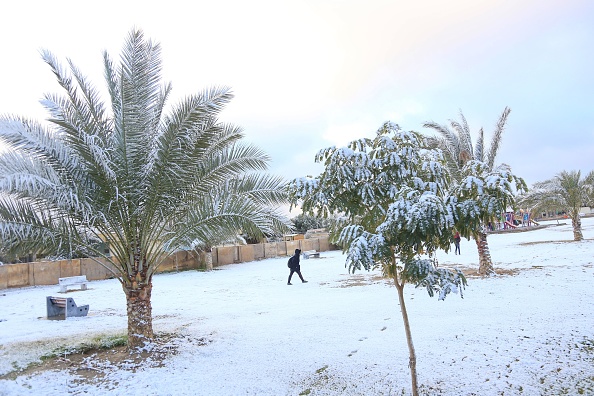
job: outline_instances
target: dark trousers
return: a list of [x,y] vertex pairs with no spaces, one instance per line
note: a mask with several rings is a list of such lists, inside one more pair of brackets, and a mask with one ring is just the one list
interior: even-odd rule
[[290,270],[290,274],[288,280],[288,284],[289,282],[290,284],[293,273],[297,273],[302,282],[304,282],[304,279],[300,271],[300,268],[298,267],[296,268],[291,268]]
[[460,254],[460,242],[458,241],[456,241],[454,242],[455,246],[455,254]]

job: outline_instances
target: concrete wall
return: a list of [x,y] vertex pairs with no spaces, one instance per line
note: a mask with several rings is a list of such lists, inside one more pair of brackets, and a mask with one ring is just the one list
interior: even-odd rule
[[179,251],[166,258],[162,264],[159,267],[157,272],[167,272],[176,271],[187,270],[200,267],[203,263],[204,259],[199,252],[193,251]]
[[[39,285],[51,285],[57,283],[57,279],[61,277],[60,274],[61,261],[55,261],[53,262],[49,261],[47,262],[35,262],[30,264],[29,269],[33,268],[33,280],[32,284]],[[80,265],[79,270],[80,272]]]
[[313,250],[320,251],[319,248],[319,244],[320,246],[318,239],[304,239],[301,246],[303,251],[308,251]]
[[213,266],[228,265],[228,264],[246,262],[277,257],[290,256],[294,254],[295,249],[300,249],[303,251],[311,250],[322,251],[328,251],[336,247],[330,246],[328,235],[324,235],[317,238],[304,239],[269,243],[253,244],[249,245],[216,247],[212,249]]
[[8,288],[8,266],[0,266],[0,290]]
[[[97,258],[83,258],[77,259],[0,265],[0,289],[41,285],[51,285],[58,284],[58,278],[82,275],[86,275],[88,280],[101,280],[113,278],[114,274],[108,269],[113,267],[105,259]],[[326,235],[324,237],[281,242],[249,245],[216,247],[212,249],[212,255],[213,267],[243,262],[248,262],[268,258],[288,256],[294,254],[294,249],[308,250],[327,251],[331,248]],[[204,253],[193,251],[180,251],[170,256],[162,263],[157,272],[166,272],[205,268],[205,260]]]
[[255,260],[255,258],[254,245],[241,245],[243,246],[239,246],[239,261],[242,262],[250,262]]
[[7,265],[7,287],[21,287],[30,285],[29,268],[29,264],[25,263],[17,264]]
[[257,245],[253,245],[254,249],[254,256],[255,260],[260,260],[265,258],[264,251],[264,244],[255,244]]
[[[217,252],[217,261],[216,266],[226,265],[234,263],[235,257],[235,251],[237,250],[237,246],[226,246],[222,247],[216,248]],[[213,261],[213,266],[215,265]]]
[[264,246],[264,254],[265,258],[272,258],[277,257],[278,251],[277,247],[277,243],[265,243]]
[[114,267],[104,259],[100,258],[93,259],[89,258],[80,259],[80,275],[86,275],[88,280],[101,280],[113,278],[115,276],[105,267],[112,268]]
[[301,242],[306,241],[304,240],[298,240],[296,241],[289,241],[285,242],[286,246],[286,251],[288,256],[293,255],[295,251],[295,249],[301,249]]

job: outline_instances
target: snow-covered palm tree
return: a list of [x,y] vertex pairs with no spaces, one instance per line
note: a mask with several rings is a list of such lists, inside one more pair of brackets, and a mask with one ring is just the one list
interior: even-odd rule
[[473,147],[471,131],[462,111],[460,111],[460,121],[453,120],[449,120],[449,125],[442,125],[435,122],[428,122],[424,123],[424,127],[433,129],[439,133],[439,135],[429,137],[431,145],[439,148],[444,152],[450,173],[451,177],[459,181],[463,179],[463,170],[464,166],[468,161],[473,160],[484,162],[489,170],[495,169],[495,161],[500,148],[503,134],[511,108],[506,107],[500,116],[494,129],[489,147],[486,147],[483,127],[479,129],[477,140]]
[[[25,118],[10,116],[0,117],[0,138],[9,148],[0,155],[0,245],[8,252],[41,252],[65,256],[77,254],[106,258],[106,266],[121,283],[127,299],[128,325],[128,346],[133,349],[153,339],[151,297],[153,275],[166,256],[180,248],[208,246],[234,238],[241,232],[255,236],[283,232],[291,223],[275,209],[286,201],[283,179],[265,174],[268,158],[260,149],[241,143],[242,131],[238,127],[220,122],[216,117],[233,96],[228,88],[213,88],[185,98],[176,106],[165,108],[172,85],[162,83],[160,45],[145,39],[141,31],[135,30],[128,35],[118,64],[104,52],[105,75],[109,100],[104,104],[100,94],[69,59],[68,70],[62,68],[50,52],[42,53],[64,91],[62,95],[46,95],[42,102],[51,115],[46,125]],[[106,257],[98,245],[102,241],[109,245],[112,254]]]
[[580,209],[581,207],[591,203],[594,190],[594,171],[592,171],[583,179],[580,171],[562,171],[554,177],[548,180],[535,183],[530,191],[521,197],[520,203],[523,206],[531,207],[531,211],[539,212],[550,209],[555,209],[565,211],[572,221],[574,240],[579,241],[583,239],[581,226]]
[[[503,111],[497,122],[489,147],[486,147],[483,127],[479,131],[476,143],[473,147],[471,131],[461,110],[460,113],[460,121],[449,120],[449,126],[431,122],[424,123],[424,127],[437,131],[438,135],[429,137],[431,147],[439,147],[444,153],[450,176],[459,183],[468,176],[465,172],[465,165],[470,161],[480,161],[487,167],[473,167],[473,169],[481,169],[487,172],[495,171],[497,167],[495,163],[510,110],[507,106]],[[476,241],[479,257],[479,274],[490,274],[494,271],[487,240],[487,235],[481,226],[472,231],[472,238]],[[509,168],[506,164],[502,166]],[[501,169],[502,172],[508,169]]]

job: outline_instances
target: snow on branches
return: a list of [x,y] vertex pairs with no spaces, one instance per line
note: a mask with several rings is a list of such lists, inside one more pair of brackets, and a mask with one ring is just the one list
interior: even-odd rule
[[413,283],[418,287],[425,287],[430,297],[433,297],[437,292],[438,296],[438,300],[444,300],[449,293],[459,294],[463,298],[463,290],[467,283],[466,278],[462,272],[458,269],[450,270],[437,267],[433,260],[416,258],[406,263],[402,271],[402,277],[408,282]]
[[482,161],[470,160],[464,165],[461,182],[457,183],[450,175],[442,151],[430,148],[424,136],[416,132],[402,131],[398,125],[388,122],[379,129],[374,139],[357,139],[343,148],[331,147],[319,151],[315,161],[325,164],[325,170],[317,177],[296,179],[289,183],[289,194],[293,205],[300,204],[303,212],[324,216],[337,213],[345,217],[346,223],[336,240],[347,252],[347,265],[351,271],[378,266],[393,266],[394,256],[405,266],[400,269],[423,264],[427,275],[421,280],[428,290],[457,290],[462,282],[460,275],[446,276],[445,270],[428,271],[419,257],[424,254],[430,256],[438,249],[450,250],[452,229],[456,228],[464,237],[469,237],[484,224],[514,202],[515,193],[526,188],[523,180],[513,175],[507,164],[491,169]]
[[[454,210],[448,200],[449,178],[441,151],[428,148],[425,137],[416,132],[402,131],[398,125],[386,122],[378,131],[374,139],[360,139],[352,142],[345,148],[330,147],[319,152],[316,157],[316,162],[324,162],[325,171],[316,178],[302,178],[294,180],[288,185],[293,204],[300,202],[303,211],[325,216],[331,213],[342,213],[349,221],[342,229],[336,241],[347,251],[347,265],[350,271],[373,268],[378,266],[391,267],[396,256],[404,266],[401,270],[417,263],[425,263],[414,258],[420,254],[433,252],[439,248],[449,249],[451,230],[454,224]],[[421,281],[430,283],[429,290],[456,290],[460,285],[460,278],[451,278],[423,268],[427,276]],[[449,286],[448,280],[454,282]]]
[[503,164],[491,170],[486,164],[480,161],[472,160],[466,163],[462,171],[463,177],[461,183],[453,188],[451,193],[457,208],[457,223],[463,234],[478,229],[484,224],[493,220],[495,216],[505,211],[514,204],[516,194],[527,189],[526,185],[523,179],[513,175],[509,166]]

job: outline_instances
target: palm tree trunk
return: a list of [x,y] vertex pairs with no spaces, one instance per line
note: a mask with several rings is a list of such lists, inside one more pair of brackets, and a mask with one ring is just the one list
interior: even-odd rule
[[475,235],[475,239],[479,256],[479,274],[489,276],[495,273],[492,262],[491,258],[488,244],[487,239],[487,235],[484,231],[480,231]]
[[398,277],[397,271],[395,271],[393,279],[398,292],[399,301],[404,325],[409,352],[409,366],[411,374],[412,388],[412,396],[418,396],[418,389],[416,365],[416,355],[413,343],[410,325],[405,304],[404,293],[404,283],[400,284]]
[[579,241],[583,240],[583,236],[581,228],[581,218],[579,217],[579,213],[572,217],[572,222],[574,238],[574,241]]
[[212,271],[213,269],[212,251],[205,251],[204,255],[205,267],[206,271]]
[[128,349],[132,350],[141,348],[145,346],[147,342],[152,342],[154,335],[152,325],[152,308],[151,304],[152,280],[150,279],[146,282],[139,282],[135,280],[128,284],[124,284],[123,288],[126,295],[127,303],[128,329]]

